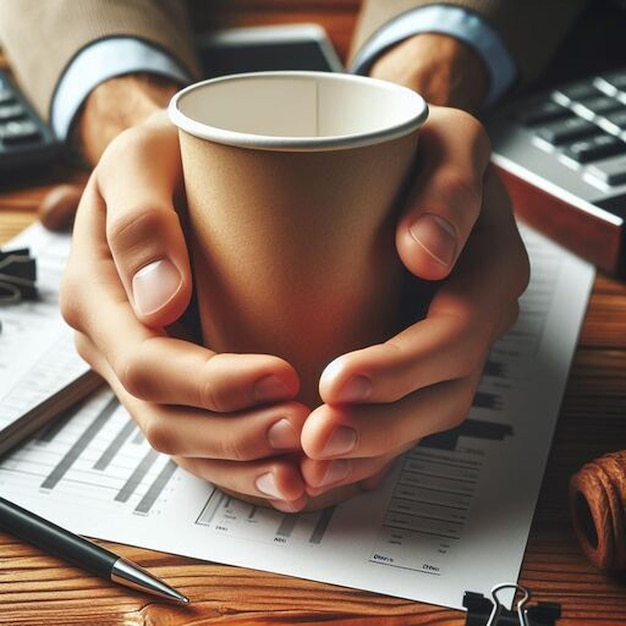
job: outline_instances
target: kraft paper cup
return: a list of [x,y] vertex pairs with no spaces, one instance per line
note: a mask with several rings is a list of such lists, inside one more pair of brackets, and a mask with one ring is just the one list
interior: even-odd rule
[[325,365],[342,353],[386,340],[397,331],[404,272],[395,250],[394,237],[398,196],[413,162],[420,128],[428,115],[425,101],[411,90],[383,81],[350,75],[312,72],[262,72],[221,77],[189,86],[174,96],[169,107],[170,119],[178,126],[188,207],[188,236],[204,342],[213,349],[224,352],[275,354],[289,361],[299,373],[301,382],[300,399],[312,407],[319,405],[318,380]]

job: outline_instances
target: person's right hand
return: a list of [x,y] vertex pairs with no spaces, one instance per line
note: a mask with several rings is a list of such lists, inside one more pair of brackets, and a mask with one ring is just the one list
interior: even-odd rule
[[179,319],[189,304],[192,292],[191,273],[176,205],[182,201],[182,173],[177,131],[162,111],[117,136],[107,147],[87,183],[76,215],[71,254],[61,290],[61,308],[64,318],[77,332],[77,349],[92,367],[104,377],[155,449],[172,455],[183,468],[229,491],[260,499],[283,511],[298,511],[306,505],[305,486],[299,471],[300,431],[310,410],[295,401],[299,386],[297,374],[284,360],[266,355],[220,354],[167,333],[166,327]]

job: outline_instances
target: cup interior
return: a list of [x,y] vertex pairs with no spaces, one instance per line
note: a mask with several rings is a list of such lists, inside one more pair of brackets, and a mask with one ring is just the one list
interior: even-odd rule
[[427,107],[423,99],[413,91],[389,82],[346,74],[336,74],[320,72],[258,72],[258,73],[234,75],[197,83],[183,90],[173,98],[170,107],[170,117],[177,126],[195,136],[224,143],[262,147],[316,147],[375,143],[407,134],[420,126],[427,116]]

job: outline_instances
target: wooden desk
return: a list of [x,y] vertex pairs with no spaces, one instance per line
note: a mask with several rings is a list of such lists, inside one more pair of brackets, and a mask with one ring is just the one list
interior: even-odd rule
[[[374,594],[189,559],[126,546],[113,546],[116,551],[144,565],[194,599],[189,607],[179,608],[121,588],[79,571],[7,535],[0,533],[0,625],[24,626],[89,624],[94,626],[133,625],[283,624],[406,625],[411,624],[460,626],[465,623],[464,613]],[[568,478],[586,462],[606,452],[626,448],[626,286],[599,275],[595,285],[570,376],[519,582],[531,589],[535,600],[561,602],[563,614],[558,626],[626,625],[626,576],[612,577],[597,571],[582,554],[573,534],[567,500]],[[215,3],[235,9],[224,10],[223,25],[241,24],[236,8],[246,5],[257,7],[256,21],[300,21],[313,18],[326,26],[343,55],[346,51],[357,2],[353,0],[302,2],[308,13],[286,13],[281,2],[265,2],[274,11],[259,12],[259,3],[241,1]],[[55,182],[81,176],[59,168],[45,176],[13,188],[0,187],[0,244],[34,221],[37,204]]]

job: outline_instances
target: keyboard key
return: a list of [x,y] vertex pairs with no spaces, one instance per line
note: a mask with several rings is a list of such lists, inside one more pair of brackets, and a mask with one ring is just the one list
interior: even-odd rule
[[26,143],[30,143],[38,140],[42,137],[40,130],[36,124],[30,120],[13,121],[0,125],[0,137],[5,145],[16,145]]
[[578,114],[587,119],[592,119],[598,116],[609,114],[616,111],[625,110],[624,104],[612,97],[606,95],[603,95],[577,102],[572,105],[572,109]]
[[597,120],[598,125],[599,125],[609,133],[617,135],[626,130],[626,109],[614,112],[606,115]]
[[582,118],[577,117],[573,117],[565,120],[552,123],[537,130],[535,134],[546,141],[553,145],[558,146],[571,143],[579,139],[585,138],[597,133],[598,127],[594,124]]
[[594,98],[602,94],[595,85],[593,81],[590,80],[582,82],[564,86],[554,90],[551,95],[552,99],[565,106],[570,106],[574,103]]
[[515,117],[516,121],[526,127],[530,127],[549,122],[572,115],[569,109],[552,100],[545,100],[516,113]]
[[593,176],[606,184],[614,186],[626,183],[626,155],[624,155],[589,166],[587,171],[589,175]]
[[43,122],[6,69],[0,68],[0,183],[8,180],[7,174],[11,172],[28,171],[30,167],[37,168],[51,162],[54,157],[61,156],[60,145],[47,125]]
[[607,73],[595,78],[594,83],[600,90],[609,95],[615,97],[621,94],[622,95],[626,96],[626,70],[619,70]]
[[613,156],[626,153],[626,143],[618,138],[611,135],[599,135],[586,140],[576,142],[564,149],[563,154],[571,158],[580,163],[586,163]]
[[16,101],[14,95],[11,90],[4,87],[0,86],[0,106],[9,103],[13,103]]
[[19,103],[6,103],[4,104],[0,103],[0,120],[1,122],[18,119],[26,117],[27,113],[23,105]]

